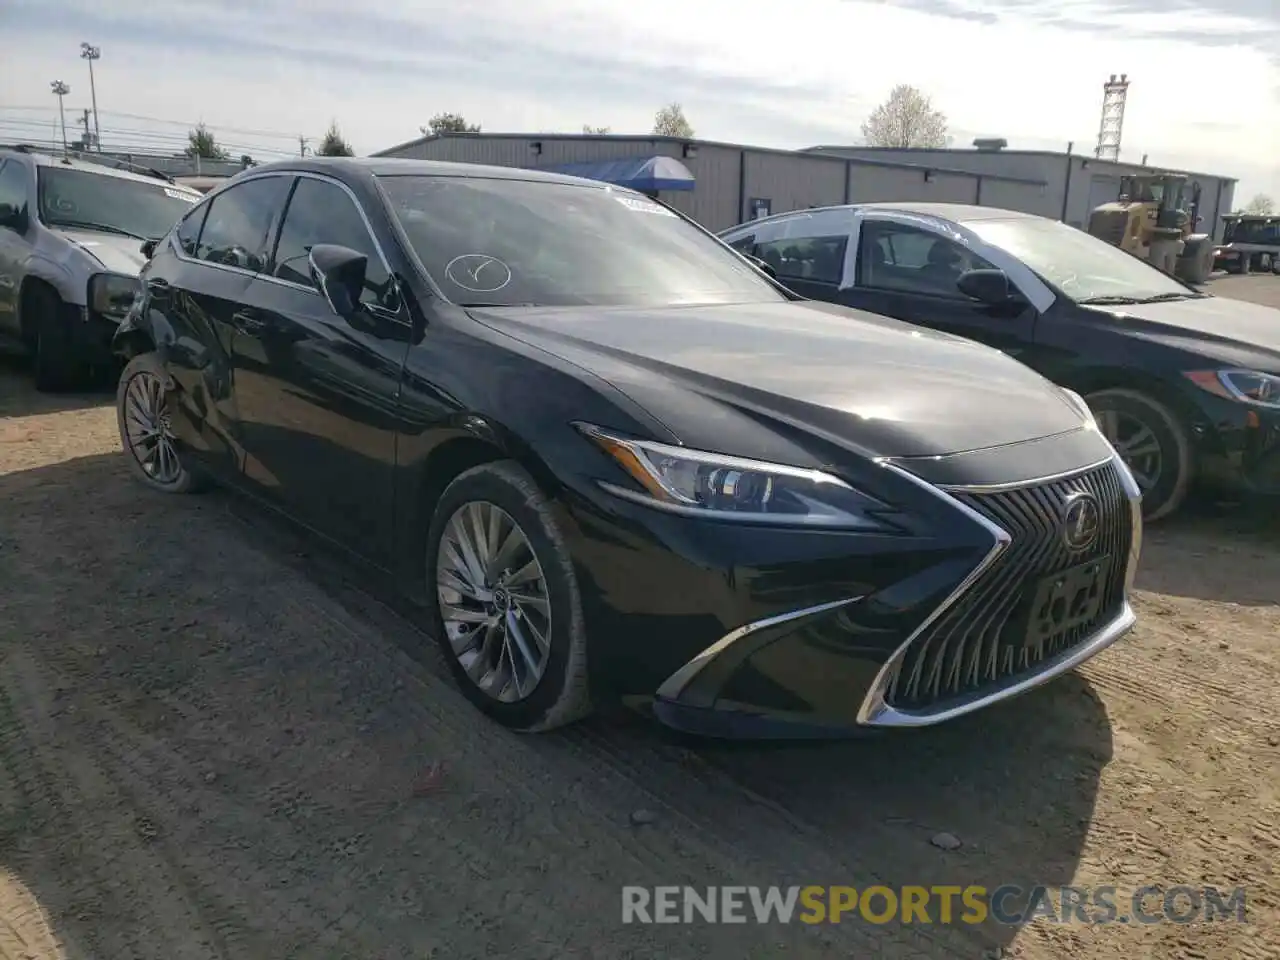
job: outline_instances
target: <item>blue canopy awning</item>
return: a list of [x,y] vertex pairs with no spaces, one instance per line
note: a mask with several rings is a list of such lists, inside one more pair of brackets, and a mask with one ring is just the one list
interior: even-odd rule
[[685,165],[678,160],[665,156],[650,157],[545,166],[537,169],[600,181],[640,191],[680,190],[685,191],[694,189],[695,178]]

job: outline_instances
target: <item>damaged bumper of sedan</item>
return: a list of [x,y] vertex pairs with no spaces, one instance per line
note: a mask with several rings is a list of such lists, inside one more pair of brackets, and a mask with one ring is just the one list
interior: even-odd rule
[[940,723],[1023,693],[1077,666],[1128,633],[1136,620],[1128,599],[1141,548],[1140,490],[1122,461],[1111,453],[1085,466],[999,484],[952,482],[973,474],[974,459],[881,460],[877,465],[902,508],[897,527],[812,531],[710,520],[674,522],[661,511],[631,507],[641,496],[619,497],[611,516],[577,517],[584,555],[605,547],[629,550],[628,575],[611,583],[606,562],[598,565],[588,615],[611,639],[596,651],[623,692],[645,703],[665,725],[699,735],[732,738],[844,737],[875,728],[910,728]]

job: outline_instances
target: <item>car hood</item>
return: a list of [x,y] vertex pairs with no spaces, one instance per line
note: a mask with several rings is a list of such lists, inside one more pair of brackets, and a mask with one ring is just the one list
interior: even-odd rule
[[888,457],[934,456],[1014,443],[1080,429],[1081,415],[1056,386],[1005,354],[966,340],[859,311],[813,302],[652,308],[506,308],[469,311],[476,319],[595,373],[650,410],[688,443],[682,422],[713,421],[731,408],[750,417],[810,430],[869,455]]
[[1246,301],[1211,296],[1186,300],[1117,306],[1089,308],[1109,315],[1119,328],[1133,335],[1218,359],[1228,363],[1264,368],[1265,372],[1280,373],[1280,310]]
[[137,276],[147,261],[141,250],[143,241],[137,239],[116,234],[80,229],[56,228],[51,231],[70,241],[100,263],[103,269],[111,272]]

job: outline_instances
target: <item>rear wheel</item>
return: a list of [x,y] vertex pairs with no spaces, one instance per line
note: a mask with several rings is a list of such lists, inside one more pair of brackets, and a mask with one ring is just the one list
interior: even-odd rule
[[166,493],[188,493],[198,488],[197,476],[189,469],[171,428],[170,400],[165,385],[167,376],[156,354],[146,353],[134,357],[124,368],[117,387],[117,420],[123,449],[133,474],[147,486]]
[[449,485],[437,504],[428,537],[426,569],[433,630],[458,685],[473,704],[505,726],[522,731],[544,731],[573,722],[590,712],[585,630],[578,587],[571,559],[547,499],[524,469],[509,461],[498,461],[466,470]]
[[1181,506],[1189,490],[1193,474],[1191,447],[1186,430],[1177,417],[1165,404],[1143,393],[1124,389],[1108,389],[1089,394],[1087,400],[1096,417],[1101,431],[1126,463],[1142,491],[1144,517],[1148,520],[1157,520],[1172,514]]

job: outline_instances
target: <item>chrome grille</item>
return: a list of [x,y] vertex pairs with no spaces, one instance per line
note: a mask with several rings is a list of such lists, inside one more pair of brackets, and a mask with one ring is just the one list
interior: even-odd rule
[[[1115,467],[1110,464],[1038,486],[984,494],[958,493],[952,495],[1006,531],[1012,539],[1004,551],[944,613],[915,637],[895,670],[887,690],[886,703],[900,709],[925,709],[1035,670],[1040,663],[1085,640],[1119,613],[1123,604],[1127,560],[1133,533],[1131,507]],[[1025,621],[1038,585],[1048,576],[1106,558],[1098,613],[1092,620],[1043,637],[1034,646],[1026,643]],[[1098,536],[1092,545],[1080,552],[1069,549],[1062,535],[1066,500],[1080,491],[1092,494],[1100,505]]]

